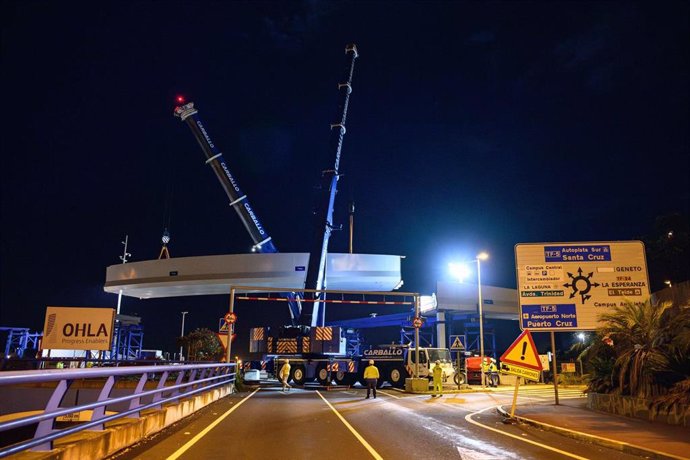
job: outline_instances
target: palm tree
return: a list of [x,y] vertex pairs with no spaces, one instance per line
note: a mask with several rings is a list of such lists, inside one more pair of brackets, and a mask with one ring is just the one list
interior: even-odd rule
[[672,385],[688,377],[688,353],[690,349],[690,309],[674,306],[669,303],[653,303],[649,300],[645,302],[635,302],[627,301],[600,317],[605,324],[598,332],[602,337],[608,337],[612,340],[615,359],[612,370],[612,383],[617,381],[616,391],[622,394],[644,398],[653,398],[665,393]]

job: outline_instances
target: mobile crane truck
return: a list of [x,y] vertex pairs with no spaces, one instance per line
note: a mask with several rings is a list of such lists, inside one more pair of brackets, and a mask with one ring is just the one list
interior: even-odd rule
[[[260,327],[250,329],[250,343],[249,352],[254,353],[264,353],[264,360],[267,364],[266,370],[270,373],[275,373],[279,369],[281,360],[289,358],[291,366],[290,378],[297,386],[314,380],[323,385],[329,385],[333,382],[339,385],[352,385],[357,382],[364,385],[363,373],[370,359],[373,359],[380,373],[379,386],[386,381],[395,387],[403,388],[406,378],[412,377],[415,369],[415,348],[408,345],[395,344],[371,346],[358,352],[347,354],[347,340],[341,327],[336,326],[312,327],[309,336],[284,337],[289,334],[289,329],[285,329],[276,337],[271,336],[269,328]],[[454,381],[455,372],[449,349],[419,347],[419,377],[432,379],[432,368],[438,359],[443,370],[444,381]]]

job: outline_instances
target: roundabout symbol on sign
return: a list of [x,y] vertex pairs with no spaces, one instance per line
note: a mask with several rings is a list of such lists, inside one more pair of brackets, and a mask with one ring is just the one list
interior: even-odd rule
[[[568,272],[568,276],[572,279],[572,283],[566,283],[562,286],[571,288],[574,291],[569,295],[572,300],[579,292],[582,304],[592,296],[588,294],[592,287],[599,287],[601,284],[594,282],[593,284],[589,279],[595,274],[591,271],[587,276],[583,276],[583,272],[580,266],[578,269],[578,275],[574,276],[572,273]],[[579,284],[580,288],[577,288]]]
[[421,317],[415,317],[412,323],[414,328],[421,328],[423,323],[423,321]]

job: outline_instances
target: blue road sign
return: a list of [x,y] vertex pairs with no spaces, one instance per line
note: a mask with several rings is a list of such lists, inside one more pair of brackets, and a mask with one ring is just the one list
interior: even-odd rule
[[521,305],[521,315],[522,329],[538,330],[541,329],[566,329],[577,328],[577,316],[575,304],[543,304],[539,305]]

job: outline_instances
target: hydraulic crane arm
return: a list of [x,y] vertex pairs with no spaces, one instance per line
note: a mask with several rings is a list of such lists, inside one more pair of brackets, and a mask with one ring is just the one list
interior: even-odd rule
[[[325,289],[325,273],[329,239],[333,228],[333,216],[334,204],[339,176],[339,168],[343,141],[346,130],[345,126],[350,95],[352,91],[352,83],[355,61],[358,56],[357,46],[353,44],[347,46],[345,50],[348,59],[343,81],[337,85],[340,92],[340,99],[336,116],[338,121],[330,125],[331,133],[330,145],[333,150],[333,168],[322,171],[321,184],[323,196],[315,215],[315,230],[314,239],[310,255],[305,284],[305,289]],[[302,314],[301,324],[313,326],[324,326],[325,316],[325,302],[314,302],[312,314]],[[323,298],[323,293],[319,293],[315,298]]]
[[263,253],[277,253],[278,251],[267,232],[262,225],[249,202],[247,195],[242,192],[237,181],[233,176],[222,158],[222,154],[216,147],[198,116],[193,101],[175,108],[174,114],[188,125],[206,157],[206,162],[213,170],[230,201],[229,205],[233,207],[253,241],[252,251]]
[[[213,170],[230,201],[229,205],[233,207],[251,238],[254,244],[251,251],[263,253],[275,253],[279,252],[265,229],[260,222],[247,197],[240,188],[238,182],[232,174],[223,159],[222,154],[216,147],[199,117],[193,102],[175,107],[174,115],[178,117],[188,125],[206,157],[206,162]],[[293,324],[299,320],[301,315],[301,306],[300,299],[292,293],[283,294],[288,298],[290,313]]]

